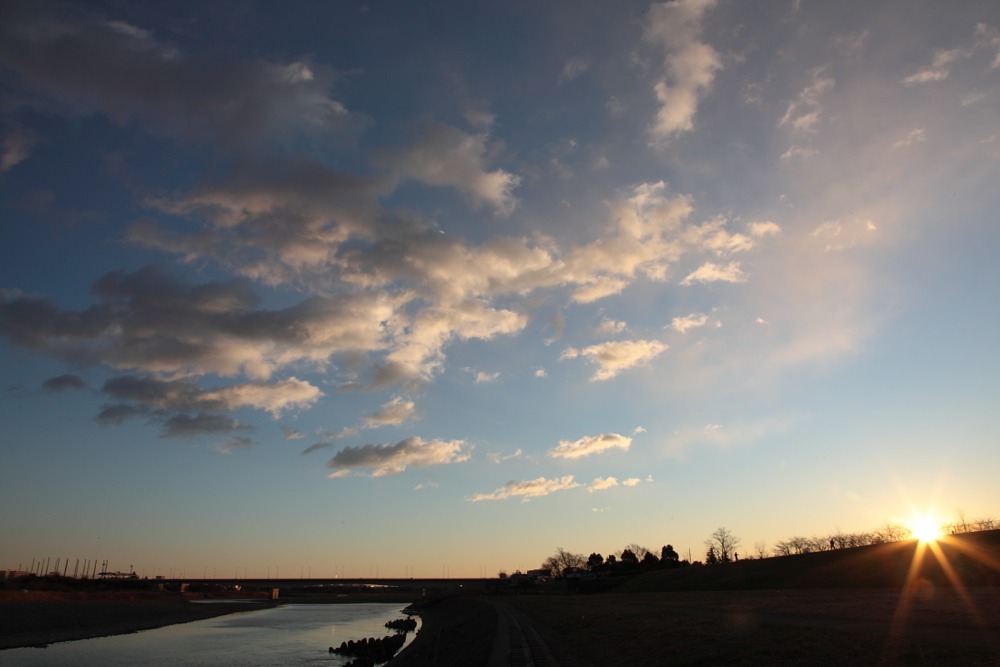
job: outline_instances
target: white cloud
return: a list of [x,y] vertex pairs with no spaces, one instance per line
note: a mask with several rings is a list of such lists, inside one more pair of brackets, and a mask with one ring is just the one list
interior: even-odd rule
[[640,425],[641,426],[636,426],[634,430],[633,429],[633,434],[637,434],[646,433],[647,429],[644,427]]
[[628,450],[632,442],[632,438],[614,433],[595,436],[585,436],[575,441],[560,441],[558,446],[548,452],[554,458],[574,459],[600,453],[608,450],[617,449]]
[[781,227],[777,224],[771,221],[750,222],[747,226],[749,233],[756,238],[763,238],[769,236],[776,235],[781,232]]
[[618,480],[612,476],[602,478],[595,478],[591,484],[587,487],[587,491],[591,493],[604,490],[618,486]]
[[713,0],[679,0],[652,5],[646,30],[646,38],[667,52],[664,61],[666,76],[654,84],[654,91],[660,106],[652,130],[654,137],[661,140],[692,129],[700,98],[710,89],[717,71],[722,68],[721,58],[711,46],[699,40],[704,13],[715,4]]
[[682,334],[693,328],[698,328],[704,326],[708,321],[708,315],[701,313],[692,313],[686,316],[673,318],[670,327]]
[[575,482],[572,474],[558,478],[547,479],[543,477],[521,482],[511,481],[489,494],[477,494],[468,499],[474,502],[493,500],[502,500],[513,497],[521,497],[523,502],[527,502],[532,498],[543,497],[555,492],[580,487],[579,483]]
[[220,389],[203,392],[202,399],[209,401],[220,401],[229,411],[244,407],[252,407],[270,412],[276,420],[283,411],[291,409],[305,409],[315,404],[324,395],[319,389],[308,382],[292,378],[274,383],[251,383],[234,385]]
[[492,383],[499,379],[501,373],[497,372],[490,373],[482,371],[478,371],[475,375],[474,383],[479,384]]
[[546,378],[547,376],[547,371],[543,368],[537,368],[534,373],[534,377],[539,378]]
[[723,282],[738,283],[742,283],[746,282],[748,278],[742,269],[741,262],[731,262],[726,265],[717,264],[712,262],[706,262],[697,269],[686,276],[681,282],[682,285],[689,285],[697,283]]
[[634,487],[640,484],[642,480],[638,478],[632,477],[633,478],[628,478],[623,481],[622,484],[627,487]]
[[488,136],[484,134],[468,134],[456,128],[442,125],[432,125],[421,139],[404,149],[388,153],[383,161],[397,176],[415,180],[428,185],[454,187],[468,196],[474,204],[485,203],[493,207],[497,215],[506,216],[513,212],[518,203],[513,193],[521,178],[501,169],[487,171],[485,164]]
[[655,340],[635,340],[631,341],[610,341],[590,346],[582,349],[568,348],[562,352],[560,359],[572,359],[580,357],[586,358],[591,363],[597,364],[599,368],[591,378],[592,381],[603,381],[614,377],[622,371],[649,362],[667,349],[667,345]]
[[470,458],[467,444],[461,440],[435,440],[425,441],[419,437],[411,437],[394,444],[370,444],[346,447],[341,450],[328,462],[327,466],[335,470],[327,476],[333,478],[343,477],[355,469],[364,468],[370,469],[372,478],[404,472],[408,468],[414,468],[463,462]]

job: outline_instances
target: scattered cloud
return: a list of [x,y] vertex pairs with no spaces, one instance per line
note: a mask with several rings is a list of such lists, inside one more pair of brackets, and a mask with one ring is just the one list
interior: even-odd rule
[[252,439],[244,436],[233,436],[224,441],[218,448],[219,453],[226,455],[241,450],[250,448],[255,444]]
[[328,449],[332,447],[332,444],[328,442],[318,442],[308,447],[301,452],[302,455],[306,455],[319,450]]
[[554,458],[574,459],[592,455],[613,449],[621,449],[627,451],[631,445],[632,438],[614,433],[595,436],[585,436],[575,441],[560,441],[558,446],[548,452]]
[[984,23],[978,23],[975,30],[975,48],[984,48],[993,52],[994,57],[991,63],[991,69],[995,69],[1000,68],[1000,29],[988,25]]
[[282,424],[281,429],[283,435],[286,440],[295,440],[304,438],[306,436],[294,428],[288,425]]
[[198,413],[193,415],[183,414],[176,414],[165,419],[160,437],[169,438],[193,438],[208,434],[223,433],[248,430],[253,430],[250,426],[242,424],[235,419],[221,415],[208,413]]
[[634,436],[636,434],[646,433],[647,429],[644,427],[640,425],[641,426],[636,426],[633,432]]
[[867,29],[862,31],[839,35],[832,38],[831,42],[833,47],[845,55],[850,56],[856,56],[861,54],[865,49],[870,37],[870,33]]
[[612,476],[602,478],[595,478],[591,484],[587,487],[587,491],[592,493],[593,492],[604,490],[618,486],[618,480]]
[[492,383],[499,379],[501,373],[497,372],[490,373],[482,371],[475,372],[474,384]]
[[512,454],[504,455],[497,453],[487,453],[487,460],[492,464],[499,464],[505,461],[522,457],[523,452],[521,448],[517,448]]
[[654,84],[654,90],[659,107],[652,130],[655,139],[662,140],[693,129],[693,121],[701,97],[711,88],[716,72],[722,68],[721,58],[712,46],[699,40],[704,13],[715,5],[714,0],[679,0],[651,5],[645,38],[666,51],[664,63],[665,76]]
[[78,376],[71,374],[64,374],[47,379],[42,384],[42,388],[47,392],[60,392],[68,390],[75,390],[88,388],[86,382]]
[[463,462],[470,458],[468,445],[463,440],[435,440],[425,441],[419,437],[411,437],[394,444],[368,444],[360,446],[351,446],[341,449],[326,465],[335,471],[328,476],[332,478],[342,477],[357,469],[370,469],[372,478],[404,472],[408,468],[414,468]]
[[440,484],[433,482],[427,482],[425,483],[421,483],[417,484],[414,488],[415,491],[419,491],[430,488],[435,489],[440,487]]
[[543,368],[537,368],[534,372],[534,377],[539,378],[546,378],[547,376],[547,371]]
[[748,230],[751,235],[756,238],[762,238],[778,234],[781,232],[781,227],[777,224],[771,221],[761,221],[748,224]]
[[908,133],[905,137],[895,142],[891,145],[891,149],[895,150],[907,147],[918,143],[922,143],[926,141],[926,134],[924,129],[920,128],[915,128]]
[[579,483],[575,482],[573,474],[558,478],[548,479],[544,477],[539,477],[535,479],[521,482],[511,481],[491,493],[485,494],[476,494],[468,499],[472,502],[503,500],[513,497],[521,497],[523,502],[527,502],[534,498],[543,497],[559,491],[580,487]]
[[13,132],[6,135],[0,143],[0,175],[10,170],[23,161],[28,158],[33,147],[37,141],[37,137],[33,134],[29,132]]
[[961,49],[954,49],[950,50],[940,50],[934,53],[932,64],[903,79],[903,84],[909,86],[944,80],[949,76],[951,65],[956,61],[965,56],[965,52]]
[[423,136],[407,148],[387,153],[382,161],[397,177],[412,179],[428,185],[453,187],[468,196],[472,205],[489,204],[499,216],[511,215],[518,203],[512,192],[520,182],[520,178],[501,169],[487,171],[485,164],[488,136],[484,134],[468,134],[456,128],[442,125],[431,125]]
[[157,130],[165,129],[186,138],[219,143],[228,148],[255,148],[263,141],[272,145],[285,145],[300,135],[323,141],[331,135],[352,132],[364,123],[328,93],[339,76],[334,70],[306,59],[285,61],[217,59],[184,51],[176,45],[158,40],[151,32],[124,22],[81,18],[73,22],[51,19],[43,15],[6,22],[0,34],[0,55],[7,65],[56,98],[101,111],[120,125],[138,117]]
[[613,320],[608,318],[604,318],[595,329],[595,335],[599,337],[609,337],[624,333],[627,329],[627,323],[620,321]]
[[708,321],[708,316],[703,313],[692,313],[686,316],[673,318],[670,327],[682,334],[692,329],[704,326]]
[[597,365],[598,369],[591,378],[591,381],[601,381],[610,379],[627,369],[647,363],[658,356],[667,349],[667,345],[655,340],[640,340],[627,341],[610,341],[590,346],[582,349],[568,348],[563,351],[560,358],[565,359],[586,358],[589,362]]
[[681,285],[689,285],[697,283],[725,282],[736,283],[745,283],[749,278],[744,272],[740,262],[731,262],[725,265],[717,264],[713,262],[706,262],[689,274],[681,281]]
[[558,83],[563,83],[572,81],[578,78],[588,71],[590,65],[582,58],[578,57],[574,57],[567,60],[564,64],[558,78]]
[[394,397],[365,418],[363,428],[368,429],[374,429],[386,426],[398,426],[412,419],[415,414],[415,402],[401,397]]
[[[642,481],[641,479],[634,477],[625,479],[622,483],[622,485],[628,487],[634,487],[639,485]],[[647,481],[652,481],[651,478]]]
[[785,113],[779,124],[789,126],[796,134],[810,134],[817,131],[822,109],[821,102],[824,95],[834,87],[834,79],[823,75],[823,69],[813,71],[813,81],[801,91],[795,99],[788,103]]

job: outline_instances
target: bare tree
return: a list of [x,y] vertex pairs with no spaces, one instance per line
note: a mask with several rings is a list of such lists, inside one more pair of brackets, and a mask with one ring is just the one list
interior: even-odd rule
[[556,553],[545,560],[542,565],[542,569],[548,569],[554,577],[562,577],[568,568],[584,568],[587,564],[587,558],[580,554],[576,554],[565,551],[562,547],[557,547]]
[[754,555],[759,559],[763,559],[768,557],[768,550],[767,545],[764,541],[759,541],[754,543]]
[[723,563],[732,561],[737,548],[740,546],[740,539],[734,535],[730,530],[724,527],[720,527],[713,532],[708,540],[705,541],[705,546],[710,549],[713,550],[718,561]]

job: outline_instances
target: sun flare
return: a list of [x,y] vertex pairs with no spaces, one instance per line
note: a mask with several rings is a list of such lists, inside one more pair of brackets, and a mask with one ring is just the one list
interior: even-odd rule
[[913,517],[908,526],[913,537],[924,543],[934,542],[942,536],[941,522],[935,516],[928,514]]

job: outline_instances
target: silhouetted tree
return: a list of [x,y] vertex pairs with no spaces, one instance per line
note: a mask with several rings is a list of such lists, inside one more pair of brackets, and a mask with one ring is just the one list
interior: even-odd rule
[[592,553],[587,560],[587,564],[588,568],[592,571],[597,571],[602,569],[604,564],[604,560],[602,556],[598,553]]
[[620,561],[623,567],[630,569],[638,566],[639,560],[635,553],[629,549],[625,549],[621,555]]
[[679,555],[674,549],[672,545],[669,544],[662,547],[660,559],[661,565],[665,567],[677,567],[679,564]]
[[605,565],[610,569],[615,569],[618,565],[617,557],[613,554],[609,554],[606,559]]
[[545,560],[542,565],[542,569],[548,569],[554,577],[561,577],[568,568],[581,568],[585,566],[587,562],[585,558],[582,554],[576,554],[566,551],[562,548],[558,547],[556,553]]
[[659,559],[651,552],[647,551],[640,562],[640,565],[645,569],[652,569],[656,567],[659,563]]
[[767,543],[760,541],[754,543],[754,555],[759,559],[763,559],[767,557]]
[[711,565],[717,564],[719,562],[715,550],[714,546],[710,545],[706,554],[706,564]]
[[713,550],[719,562],[726,563],[732,560],[733,554],[740,544],[740,539],[733,535],[731,531],[724,527],[719,527],[704,544]]

